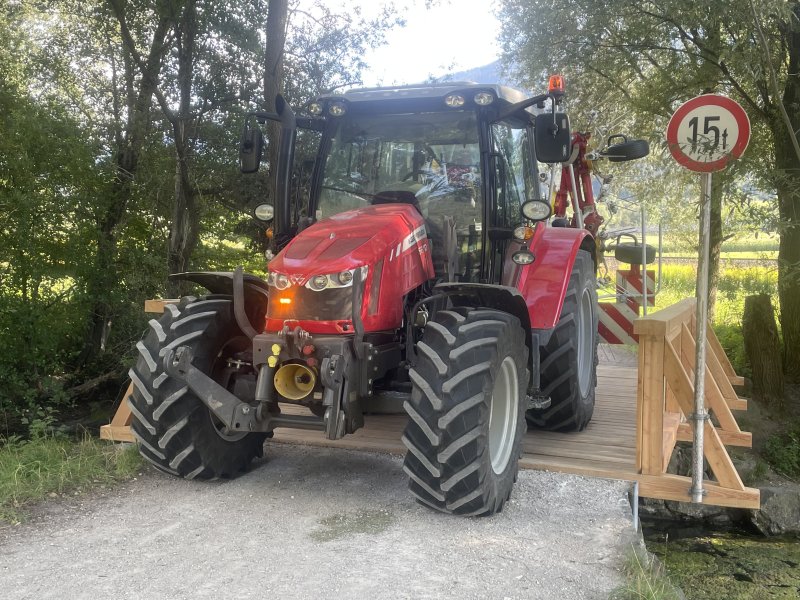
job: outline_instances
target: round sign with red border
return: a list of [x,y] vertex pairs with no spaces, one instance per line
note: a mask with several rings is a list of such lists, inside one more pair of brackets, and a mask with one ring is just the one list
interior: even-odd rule
[[694,98],[681,105],[672,116],[667,127],[667,140],[670,152],[679,164],[693,171],[704,172],[711,172],[724,169],[731,160],[738,159],[746,149],[750,136],[750,121],[745,111],[737,102],[726,97],[714,94],[706,94]]

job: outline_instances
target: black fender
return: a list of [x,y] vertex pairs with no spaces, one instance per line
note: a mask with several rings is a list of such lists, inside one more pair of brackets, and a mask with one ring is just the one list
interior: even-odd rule
[[[245,273],[241,273],[241,295],[237,294],[236,273],[232,272],[186,272],[168,275],[171,280],[183,280],[193,282],[207,289],[213,294],[230,295],[234,300],[234,309],[237,322],[244,333],[251,338],[256,334],[256,330],[252,326],[253,321],[258,324],[266,311],[268,299],[268,287],[267,282],[255,275]],[[240,272],[241,267],[236,270]]]
[[[169,280],[184,280],[199,284],[214,294],[233,295],[233,272],[184,272],[169,275]],[[243,277],[245,300],[248,305],[251,300],[258,303],[263,303],[267,302],[268,288],[266,281],[253,274],[244,273]]]

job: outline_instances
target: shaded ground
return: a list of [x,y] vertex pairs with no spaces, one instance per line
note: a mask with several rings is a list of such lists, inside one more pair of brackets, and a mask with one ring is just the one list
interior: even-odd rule
[[531,471],[522,472],[511,502],[500,516],[484,519],[465,519],[439,515],[415,503],[408,495],[400,459],[383,455],[275,444],[267,447],[268,459],[248,474],[231,482],[190,482],[153,473],[104,495],[45,505],[30,523],[0,530],[0,589],[4,598],[321,598],[603,598],[623,580],[619,568],[632,538],[626,483]]

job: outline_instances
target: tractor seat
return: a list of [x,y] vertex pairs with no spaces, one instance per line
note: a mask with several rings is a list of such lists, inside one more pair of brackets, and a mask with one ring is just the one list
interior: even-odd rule
[[372,204],[375,205],[398,203],[411,204],[421,215],[422,213],[416,195],[410,191],[391,190],[378,192],[372,199]]

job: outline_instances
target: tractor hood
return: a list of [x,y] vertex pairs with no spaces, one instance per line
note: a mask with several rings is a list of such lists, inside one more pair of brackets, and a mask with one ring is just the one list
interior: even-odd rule
[[303,284],[308,278],[318,274],[332,274],[362,266],[370,266],[385,258],[393,258],[410,249],[421,237],[425,238],[423,218],[413,206],[406,204],[387,204],[365,207],[337,214],[318,222],[299,233],[269,264],[269,271],[298,276],[297,283]]

